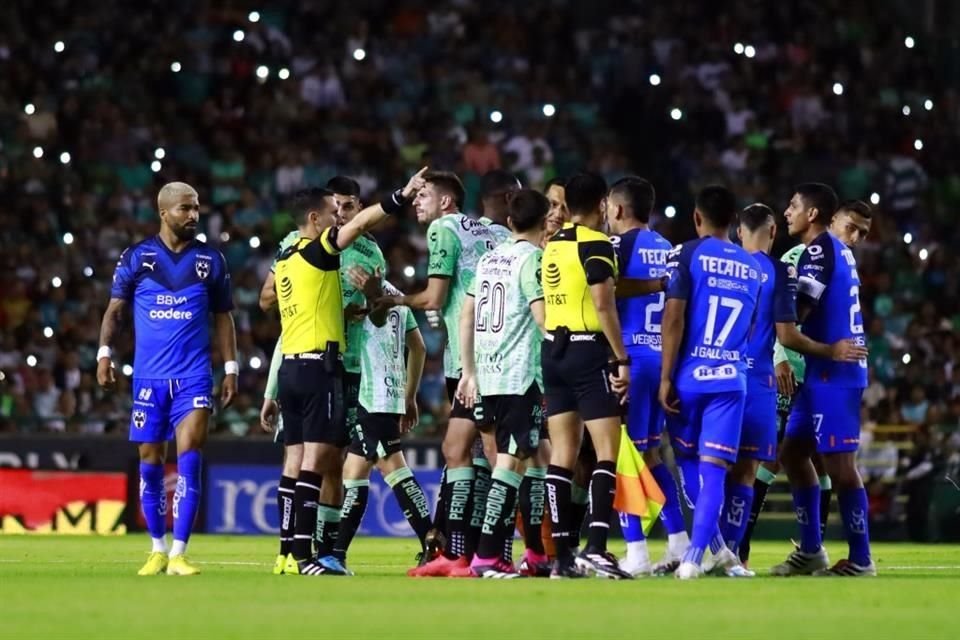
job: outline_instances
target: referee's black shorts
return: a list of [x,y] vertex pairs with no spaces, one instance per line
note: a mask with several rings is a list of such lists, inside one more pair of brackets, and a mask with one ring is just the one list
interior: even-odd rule
[[621,410],[618,397],[610,385],[609,347],[601,334],[573,334],[565,347],[560,346],[549,336],[543,340],[541,353],[547,417],[576,411],[583,421],[587,421],[620,416]]
[[285,356],[278,375],[278,397],[284,424],[284,444],[288,446],[305,442],[329,444],[341,448],[346,446],[350,440],[345,418],[345,407],[343,389],[343,372],[341,363],[335,363],[333,372],[329,372],[323,360],[314,358],[317,354],[302,354],[298,356]]

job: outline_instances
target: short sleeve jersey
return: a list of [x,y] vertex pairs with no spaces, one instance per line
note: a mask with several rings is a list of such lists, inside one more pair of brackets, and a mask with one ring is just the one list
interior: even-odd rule
[[[860,284],[856,261],[852,251],[837,238],[828,232],[824,232],[812,241],[801,256],[798,266],[799,282],[798,304],[813,307],[801,326],[802,333],[821,343],[831,344],[843,339],[852,339],[860,345],[866,344],[859,296]],[[867,362],[849,363],[808,356],[806,378],[809,383],[828,383],[834,386],[849,388],[865,388],[867,384]]]
[[545,327],[549,332],[563,326],[574,332],[589,332],[598,333],[602,331],[597,311],[590,293],[590,287],[611,278],[616,280],[618,273],[617,259],[610,239],[603,233],[578,224],[567,223],[548,241],[543,254],[542,284],[545,296]]
[[748,386],[754,384],[770,389],[776,389],[774,373],[773,356],[777,323],[796,323],[796,302],[797,280],[795,267],[774,260],[763,251],[752,254],[759,266],[761,283],[754,327],[748,343],[747,359],[748,369]]
[[295,230],[288,233],[281,241],[274,259],[269,270],[274,274],[276,271],[277,259],[281,256],[286,249],[298,241],[300,237],[299,231]]
[[540,362],[540,345],[543,337],[530,309],[531,303],[544,298],[540,280],[542,250],[529,242],[510,239],[482,257],[478,264],[475,280],[469,294],[475,298],[474,352],[478,386],[481,396],[524,395],[535,381],[542,390],[542,372]]
[[[661,292],[637,297],[617,298],[617,307],[621,325],[624,345],[632,358],[654,358],[659,360],[662,356],[661,337],[661,322],[665,301],[665,294]],[[659,279],[664,276],[667,256],[672,247],[668,241],[655,231],[635,229],[618,236],[611,236],[611,241],[615,247],[622,277],[640,279]]]
[[139,379],[174,379],[212,375],[211,346],[208,313],[228,313],[233,307],[229,272],[224,258],[220,252],[200,241],[194,241],[178,254],[173,252],[156,236],[124,250],[117,264],[111,290],[111,298],[124,300],[132,304],[135,339],[134,375]]
[[450,213],[432,222],[427,230],[428,250],[428,277],[440,277],[449,279],[449,288],[446,301],[441,311],[447,330],[448,343],[444,355],[445,376],[449,378],[458,378],[460,374],[459,316],[468,290],[473,281],[477,263],[482,255],[496,246],[496,238],[486,225],[461,213]]
[[690,392],[713,393],[732,391],[746,391],[747,349],[760,287],[760,270],[756,260],[740,246],[710,237],[689,241],[674,248],[668,256],[667,273],[669,280],[666,298],[686,300],[685,327],[674,379],[677,389]]
[[[404,357],[407,333],[418,328],[414,315],[408,307],[398,306],[391,309],[387,315],[386,323],[381,327],[377,327],[366,317],[361,324],[359,349],[361,366],[360,375],[359,403],[367,412],[376,413],[405,414],[406,369]],[[385,291],[390,295],[399,295],[399,291],[385,282]]]

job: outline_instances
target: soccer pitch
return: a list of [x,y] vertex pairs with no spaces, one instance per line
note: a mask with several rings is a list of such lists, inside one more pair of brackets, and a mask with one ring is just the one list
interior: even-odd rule
[[[436,637],[545,638],[588,637],[618,638],[649,637],[823,638],[832,637],[949,637],[956,632],[957,599],[960,592],[960,547],[876,544],[873,553],[881,576],[875,579],[807,578],[706,579],[683,583],[671,578],[651,578],[632,581],[519,579],[510,581],[455,579],[414,579],[404,576],[418,547],[413,540],[360,538],[353,544],[350,567],[359,575],[352,577],[271,576],[270,572],[277,545],[272,537],[193,536],[189,554],[204,570],[198,577],[136,577],[149,542],[144,535],[120,537],[0,537],[0,637],[158,638],[163,637],[265,638],[272,637]],[[756,543],[752,565],[759,573],[785,557],[789,543]],[[829,547],[837,560],[845,549],[837,541]],[[662,551],[662,541],[651,541],[655,557]],[[622,552],[622,541],[613,541],[612,550]]]

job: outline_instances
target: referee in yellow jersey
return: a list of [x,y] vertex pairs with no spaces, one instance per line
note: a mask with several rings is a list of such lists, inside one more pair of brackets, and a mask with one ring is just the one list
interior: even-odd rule
[[423,185],[424,168],[409,180],[407,185],[389,195],[379,204],[364,209],[349,222],[339,227],[334,194],[326,189],[310,188],[296,194],[292,208],[299,227],[300,239],[281,253],[277,261],[275,279],[281,323],[282,364],[279,373],[279,402],[284,423],[284,437],[286,446],[304,443],[303,459],[294,492],[294,535],[292,557],[285,568],[286,573],[306,575],[345,574],[347,569],[333,556],[311,559],[312,535],[316,526],[318,502],[321,480],[324,475],[339,477],[342,470],[342,449],[350,441],[344,413],[342,386],[342,355],[345,349],[345,339],[340,274],[340,252],[388,215],[400,212]]
[[[591,572],[607,578],[628,579],[633,576],[620,570],[616,558],[606,550],[615,486],[615,464],[619,447],[621,406],[629,384],[629,360],[624,347],[615,299],[615,287],[618,271],[614,249],[608,237],[599,230],[603,222],[607,187],[604,179],[594,174],[584,172],[571,177],[566,185],[566,203],[572,218],[546,242],[542,263],[542,281],[545,298],[545,338],[541,352],[548,422],[552,451],[546,479],[553,537],[557,554],[551,577],[579,577]],[[588,544],[580,555],[573,558],[574,541],[580,538],[572,519],[571,490],[574,466],[583,440],[583,423],[589,431],[598,458],[591,482]]]

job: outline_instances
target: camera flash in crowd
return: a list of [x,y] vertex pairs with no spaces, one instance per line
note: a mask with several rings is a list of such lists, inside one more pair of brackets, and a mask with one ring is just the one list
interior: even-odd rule
[[43,158],[44,152],[43,147],[37,146],[33,148],[33,154],[34,158],[39,159]]
[[870,203],[873,205],[878,205],[880,202],[880,197],[879,193],[875,192],[873,192],[870,196]]
[[412,265],[408,265],[404,268],[403,272],[405,277],[409,278],[413,278],[415,275],[415,269]]
[[259,22],[260,18],[260,13],[257,11],[251,11],[248,15],[248,21],[251,23],[255,23]]
[[171,70],[173,73],[177,73],[181,71],[181,66],[180,62],[176,61],[174,61],[171,65]]
[[289,79],[290,75],[290,73],[289,69],[285,68],[281,68],[278,73],[278,76],[280,80],[285,80]]
[[261,245],[261,239],[257,236],[252,236],[249,240],[249,244],[250,248],[255,249],[259,248]]
[[46,326],[43,330],[43,336],[49,339],[54,336],[54,331],[51,326]]
[[238,30],[234,31],[233,36],[233,40],[238,43],[242,42],[244,40],[245,36],[245,35],[244,31],[238,29]]
[[499,110],[495,110],[490,113],[490,120],[494,123],[500,123],[503,119],[503,114]]
[[58,276],[54,276],[51,280],[51,284],[53,288],[59,288],[61,287],[63,283],[62,279]]
[[161,162],[158,160],[154,160],[151,164],[151,170],[155,173],[159,172],[161,170],[162,166]]
[[71,156],[69,152],[64,151],[60,155],[60,162],[65,165],[70,163],[71,159]]
[[255,356],[250,358],[249,363],[250,368],[256,370],[260,369],[262,365],[262,360],[258,357]]
[[38,360],[36,356],[31,354],[26,357],[26,364],[32,368],[37,366]]
[[132,376],[134,370],[132,366],[129,364],[124,364],[122,368],[122,372],[124,375],[128,377]]
[[545,117],[552,117],[556,114],[556,109],[554,105],[549,103],[545,103],[542,108],[542,112]]
[[661,76],[655,73],[649,76],[649,83],[653,86],[659,86],[661,83]]
[[366,51],[362,48],[358,48],[353,51],[353,58],[357,61],[363,61],[366,56]]
[[668,205],[664,210],[664,215],[668,218],[674,218],[676,214],[676,209],[673,205]]
[[26,115],[32,115],[35,113],[36,109],[34,104],[33,103],[29,103],[24,106],[24,111]]

